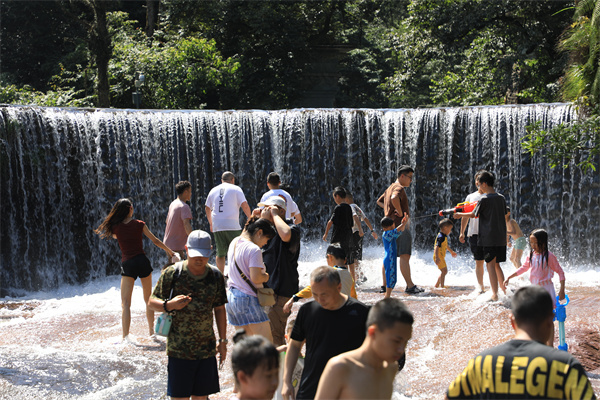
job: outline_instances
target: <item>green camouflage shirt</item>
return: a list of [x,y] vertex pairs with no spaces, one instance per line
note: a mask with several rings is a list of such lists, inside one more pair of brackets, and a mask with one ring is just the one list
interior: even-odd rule
[[216,339],[213,327],[213,309],[227,303],[224,279],[222,273],[215,267],[207,264],[206,273],[201,276],[194,276],[188,270],[186,260],[166,268],[162,273],[154,289],[152,296],[163,301],[169,297],[176,266],[183,263],[183,270],[175,282],[173,293],[173,297],[181,294],[190,296],[192,300],[185,308],[174,312],[172,323],[167,340],[167,356],[191,360],[199,360],[208,358],[216,355]]

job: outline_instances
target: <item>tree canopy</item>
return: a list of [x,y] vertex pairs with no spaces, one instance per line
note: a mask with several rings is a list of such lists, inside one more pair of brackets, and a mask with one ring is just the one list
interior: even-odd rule
[[57,105],[130,107],[136,74],[143,73],[147,80],[142,87],[142,106],[149,108],[254,108],[275,109],[306,106],[309,95],[326,87],[332,90],[333,104],[339,107],[410,107],[436,105],[469,105],[560,101],[559,85],[569,60],[567,48],[557,49],[560,39],[575,15],[590,33],[597,24],[572,8],[572,1],[524,2],[505,0],[419,0],[213,1],[154,0],[140,1],[62,0],[15,2],[3,0],[0,4],[2,56],[0,101]]

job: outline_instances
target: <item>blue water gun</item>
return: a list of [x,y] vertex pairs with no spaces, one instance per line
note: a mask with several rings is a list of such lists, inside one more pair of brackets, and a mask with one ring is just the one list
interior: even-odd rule
[[558,350],[568,351],[568,345],[565,340],[565,333],[564,322],[566,319],[566,307],[569,302],[569,297],[565,294],[566,304],[561,304],[558,295],[556,298],[556,318],[559,323],[559,343]]

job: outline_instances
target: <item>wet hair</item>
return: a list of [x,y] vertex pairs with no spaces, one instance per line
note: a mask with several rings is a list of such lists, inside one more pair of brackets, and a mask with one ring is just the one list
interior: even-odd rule
[[487,184],[490,187],[494,187],[495,179],[495,178],[494,174],[488,171],[484,170],[483,170],[479,173],[478,178],[479,182]]
[[128,217],[130,210],[133,205],[131,200],[127,198],[122,198],[117,201],[113,206],[107,217],[103,221],[100,225],[94,232],[104,239],[111,238],[112,236],[114,227],[119,224]]
[[453,221],[448,218],[445,218],[441,220],[438,225],[440,229],[446,226],[451,225],[449,226],[454,226],[454,225]]
[[320,266],[311,272],[310,279],[310,283],[319,283],[326,279],[330,286],[336,286],[341,283],[341,279],[339,274],[337,270],[331,267],[327,266]]
[[331,255],[335,258],[337,259],[344,260],[346,259],[346,253],[339,243],[331,243],[327,248],[326,253],[327,255]]
[[386,228],[394,225],[394,220],[388,217],[385,217],[381,219],[380,224],[382,228]]
[[344,187],[338,186],[336,187],[335,187],[333,192],[333,196],[339,196],[340,198],[345,199],[347,195],[346,189]]
[[182,194],[189,188],[191,188],[191,183],[188,181],[180,181],[175,185],[176,192],[178,196]]
[[[546,230],[539,228],[534,230],[528,235],[536,237],[538,248],[542,257],[542,268],[548,268],[548,234]],[[529,259],[532,260],[533,254],[534,252],[532,247],[530,251]]]
[[221,179],[225,182],[232,182],[235,177],[233,173],[229,171],[225,171],[222,175]]
[[414,317],[406,305],[400,300],[396,298],[388,298],[379,301],[370,308],[368,315],[366,325],[367,329],[370,325],[375,325],[381,331],[392,327],[397,322],[413,325]]
[[410,173],[414,173],[414,169],[408,165],[403,165],[401,166],[400,166],[397,172],[397,177],[399,177],[402,175],[406,175]]
[[327,248],[327,255],[332,254],[333,258],[337,258],[339,260],[345,260],[346,258],[346,252],[339,243],[331,243]]
[[275,172],[272,172],[268,174],[267,181],[269,184],[276,185],[280,184],[281,182],[279,174]]
[[553,314],[553,302],[551,297],[547,290],[540,286],[536,285],[532,285],[519,288],[512,297],[511,308],[515,320],[518,325],[526,323],[538,325]]
[[262,230],[263,235],[270,239],[274,237],[277,233],[270,222],[266,219],[256,216],[252,216],[247,222],[244,227],[244,231],[248,232],[249,236],[253,236],[258,230]]
[[236,385],[239,385],[237,373],[242,370],[247,376],[252,376],[258,367],[263,366],[268,370],[279,367],[280,356],[275,346],[267,339],[259,335],[247,336],[244,329],[239,329],[234,336],[234,344],[231,356],[231,364]]

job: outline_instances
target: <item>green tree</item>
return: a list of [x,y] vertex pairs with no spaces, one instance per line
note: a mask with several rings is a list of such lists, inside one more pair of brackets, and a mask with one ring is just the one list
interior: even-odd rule
[[52,90],[51,78],[61,72],[61,65],[67,64],[66,58],[85,42],[84,38],[86,33],[83,27],[75,21],[67,16],[58,1],[0,1],[0,67],[0,77],[6,85],[12,84],[20,87],[28,85],[28,91],[34,90],[41,91]]
[[224,59],[217,49],[215,41],[202,38],[173,36],[157,31],[153,40],[149,40],[144,32],[136,26],[136,22],[127,19],[127,14],[122,12],[109,13],[109,29],[113,39],[114,50],[109,69],[111,87],[112,103],[117,107],[131,107],[131,95],[134,81],[139,73],[144,73],[145,81],[142,89],[144,108],[184,109],[221,108],[228,106],[225,99],[233,97],[239,84],[236,74],[239,64],[232,58]]
[[580,112],[579,119],[567,124],[562,124],[549,130],[543,130],[539,124],[528,127],[528,133],[524,139],[522,144],[525,151],[531,154],[541,153],[546,156],[551,167],[561,166],[565,168],[574,164],[586,171],[595,171],[600,161],[600,0],[581,0],[577,5],[572,23],[560,45],[563,50],[569,52],[570,58],[570,64],[567,69],[562,87],[563,99],[570,101],[574,101]]
[[573,22],[568,31],[565,38],[560,44],[560,48],[570,53],[571,61],[566,73],[563,88],[564,99],[573,101],[588,97],[592,105],[600,103],[600,0],[580,0],[577,5]]
[[553,101],[557,92],[557,83],[567,59],[557,54],[555,47],[561,32],[568,25],[569,16],[566,12],[558,13],[565,5],[560,2],[529,2],[473,0],[454,0],[442,1],[412,0],[409,6],[409,15],[391,36],[395,54],[396,72],[386,80],[385,88],[395,106],[496,104],[509,102]]

